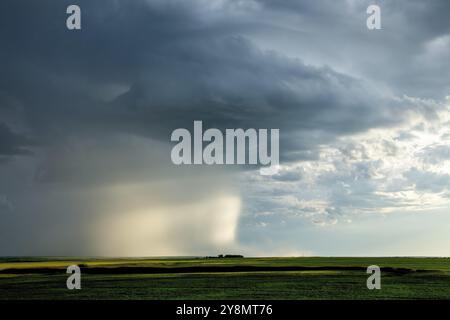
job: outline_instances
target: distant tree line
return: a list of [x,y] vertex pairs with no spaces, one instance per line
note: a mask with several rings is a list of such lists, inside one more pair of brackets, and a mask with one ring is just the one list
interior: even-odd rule
[[220,254],[217,256],[207,256],[204,258],[209,259],[226,258],[244,258],[244,256],[242,255],[229,254],[223,255],[225,254]]

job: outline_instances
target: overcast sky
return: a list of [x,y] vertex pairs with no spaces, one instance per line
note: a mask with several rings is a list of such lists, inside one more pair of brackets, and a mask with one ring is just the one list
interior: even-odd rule
[[[38,1],[8,0],[0,2],[0,255],[98,255],[129,256],[239,253],[254,255],[450,255],[450,19],[450,2],[446,0],[421,1],[331,0],[310,1],[292,0],[164,0]],[[170,160],[172,130],[193,127],[193,120],[202,120],[205,128],[280,128],[280,172],[272,176],[261,176],[255,168],[228,166],[175,166]],[[77,3],[81,9],[81,30],[70,31],[66,27],[66,7]],[[381,6],[382,30],[368,30],[366,9],[371,3]]]

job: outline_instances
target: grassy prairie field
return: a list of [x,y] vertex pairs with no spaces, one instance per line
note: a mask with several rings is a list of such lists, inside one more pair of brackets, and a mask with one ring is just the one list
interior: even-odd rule
[[[0,258],[0,299],[450,299],[450,258],[340,258],[316,257],[282,258],[152,258],[132,259],[54,258],[39,257],[41,258]],[[82,271],[81,290],[67,290],[66,285],[66,267],[74,264],[79,265]],[[366,286],[367,274],[366,269],[369,265],[379,265],[382,271],[382,290],[368,290]]]

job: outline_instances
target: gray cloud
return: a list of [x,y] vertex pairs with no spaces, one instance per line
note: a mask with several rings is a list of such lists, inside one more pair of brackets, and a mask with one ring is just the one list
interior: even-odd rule
[[414,184],[415,188],[420,191],[427,191],[437,193],[448,190],[450,187],[450,175],[446,174],[440,174],[424,170],[420,170],[416,168],[413,168],[404,174],[404,175],[410,182]]
[[[175,186],[178,177],[185,188],[201,171],[212,180],[199,190],[230,194],[230,183],[215,171],[173,168],[169,161],[169,134],[178,127],[191,127],[194,120],[203,120],[204,127],[231,128],[280,128],[282,164],[294,166],[283,170],[270,182],[252,177],[252,172],[238,171],[234,175],[242,177],[242,226],[263,219],[259,225],[282,224],[284,217],[302,217],[321,225],[347,219],[347,210],[363,212],[389,207],[408,207],[409,203],[379,193],[405,191],[416,180],[418,189],[434,192],[446,190],[447,178],[412,171],[391,179],[382,170],[387,162],[402,154],[396,142],[413,141],[420,133],[420,126],[397,129],[397,140],[342,143],[349,137],[377,128],[395,128],[410,120],[411,113],[419,114],[427,124],[440,123],[437,112],[443,108],[433,101],[406,97],[425,97],[440,100],[449,93],[450,22],[446,16],[450,9],[447,0],[424,4],[420,1],[381,2],[383,30],[371,32],[365,28],[365,9],[371,1],[199,1],[77,1],[82,9],[82,31],[71,32],[65,29],[66,8],[72,1],[8,1],[0,2],[0,177],[0,193],[13,204],[20,203],[2,226],[2,243],[15,238],[17,251],[26,248],[29,238],[20,239],[9,230],[20,230],[25,235],[36,222],[44,231],[46,224],[65,226],[46,238],[34,232],[35,249],[47,247],[63,253],[65,247],[79,253],[87,240],[75,245],[71,239],[89,239],[90,233],[71,234],[72,228],[87,230],[97,203],[94,194],[108,203],[112,195],[104,196],[104,188],[138,184],[140,193],[153,192],[159,196],[155,203],[176,212],[170,201],[187,205],[192,197],[201,202],[207,198],[197,193],[178,198],[183,190]],[[186,244],[195,227],[169,248],[174,253],[182,247],[190,252],[212,237],[202,233],[193,245]],[[429,151],[429,164],[439,157],[446,161],[447,154],[443,146]],[[166,188],[145,188],[149,184],[167,183],[174,189]],[[311,165],[307,172],[294,164],[300,161]],[[328,159],[323,159],[325,148],[335,147]],[[107,210],[102,208],[94,216],[99,222]],[[54,238],[65,238],[60,246],[50,245]],[[170,231],[179,231],[188,220],[183,220]],[[123,209],[138,209],[136,202]],[[33,218],[29,218],[37,207],[41,211]],[[120,213],[112,215],[121,223]],[[433,180],[443,187],[432,187]],[[210,250],[213,246],[205,245],[202,250]],[[148,207],[149,201],[138,201]],[[92,192],[92,198],[82,191]],[[242,227],[242,234],[250,230]],[[325,162],[329,167],[318,167]],[[131,197],[127,191],[122,196]]]
[[[57,20],[63,18],[51,2],[41,2],[28,8],[36,14],[17,21],[10,18],[20,13],[18,5],[10,7],[4,21],[17,27],[13,38],[4,31],[2,35],[9,48],[1,59],[5,71],[1,82],[3,90],[23,104],[28,125],[39,139],[50,144],[71,135],[109,131],[126,132],[148,136],[166,141],[169,134],[174,128],[191,126],[193,120],[202,119],[206,126],[223,127],[281,128],[283,158],[287,160],[301,159],[319,144],[332,139],[337,135],[366,130],[371,127],[391,124],[401,120],[403,106],[374,92],[364,81],[335,71],[328,67],[315,67],[307,65],[298,59],[287,58],[283,54],[261,50],[245,35],[246,26],[232,26],[234,11],[213,11],[210,15],[218,17],[209,20],[202,17],[205,12],[198,6],[187,7],[176,1],[165,3],[140,1],[131,3],[118,2],[113,6],[103,7],[100,3],[82,2],[84,29],[78,33],[71,33],[55,25]],[[36,36],[30,36],[29,29],[35,30]],[[51,6],[52,10],[45,10],[46,6]],[[40,28],[32,29],[39,23]]]
[[32,139],[26,136],[11,131],[9,127],[2,123],[0,123],[0,156],[23,155],[30,154],[29,148],[35,145]]
[[265,21],[268,26],[264,33],[255,32],[260,43],[270,48],[280,48],[292,55],[299,55],[316,64],[325,64],[371,80],[381,87],[400,96],[404,94],[441,99],[450,93],[450,88],[446,80],[447,76],[450,72],[450,66],[447,58],[450,53],[450,47],[447,38],[450,32],[450,23],[446,16],[450,6],[447,1],[437,1],[427,4],[420,0],[406,1],[378,1],[382,14],[382,32],[372,32],[365,29],[366,8],[375,2],[369,0],[359,1],[317,1],[313,3],[291,0],[280,1],[260,0],[266,9]]

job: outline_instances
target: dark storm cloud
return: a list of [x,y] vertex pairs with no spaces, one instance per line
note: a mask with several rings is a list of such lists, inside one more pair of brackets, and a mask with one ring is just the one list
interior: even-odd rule
[[[105,1],[8,0],[0,2],[0,239],[1,254],[94,254],[90,247],[98,239],[90,237],[109,228],[102,223],[114,217],[125,217],[134,210],[149,210],[159,203],[162,208],[171,207],[178,193],[193,199],[190,189],[197,191],[197,198],[214,198],[212,191],[228,190],[228,183],[221,182],[203,167],[204,181],[192,183],[192,172],[182,174],[170,165],[169,134],[178,127],[191,128],[193,120],[204,120],[204,127],[231,128],[280,128],[282,163],[320,159],[322,146],[344,136],[376,127],[391,126],[405,119],[408,110],[414,110],[433,119],[435,107],[425,108],[410,99],[391,97],[406,94],[440,99],[448,93],[448,48],[448,1],[419,2],[415,1],[379,2],[382,6],[383,31],[370,33],[365,26],[367,1],[237,1],[167,0]],[[359,164],[351,168],[346,160],[333,171],[318,177],[319,191],[312,190],[316,170],[294,172],[282,170],[273,179],[277,186],[251,180],[251,186],[261,186],[266,192],[254,193],[247,187],[242,194],[244,211],[267,213],[267,220],[280,220],[276,213],[296,215],[300,210],[308,217],[318,210],[322,221],[334,222],[344,208],[355,205],[363,207],[395,206],[397,201],[380,199],[372,182],[378,163]],[[76,3],[81,6],[82,31],[66,30],[66,6]],[[187,228],[186,239],[197,238],[198,226],[206,216],[195,216],[195,208],[174,228]],[[365,148],[352,148],[340,151],[352,161],[367,153]],[[413,180],[432,179],[421,172],[411,171],[408,177]],[[304,196],[305,203],[290,198],[294,191]],[[135,184],[146,202],[135,200]],[[322,193],[329,195],[331,207],[323,203]],[[439,185],[446,185],[446,177],[435,181]],[[146,221],[159,231],[161,224]],[[145,223],[139,220],[128,232]],[[209,237],[200,237],[202,243],[208,244]],[[431,189],[429,185],[418,185],[418,189]],[[392,155],[397,150],[384,145]],[[222,208],[221,202],[212,204],[214,208]]]
[[0,123],[0,157],[2,156],[21,155],[30,154],[29,148],[35,145],[33,141],[29,138],[11,131],[9,127],[2,123]]
[[178,1],[161,2],[149,1],[116,1],[112,3],[81,1],[83,30],[75,32],[65,30],[65,9],[68,2],[18,2],[2,4],[2,26],[0,34],[4,48],[1,53],[2,75],[0,83],[3,90],[23,104],[28,127],[42,143],[53,144],[71,135],[115,131],[144,135],[167,141],[171,131],[179,127],[192,127],[192,120],[204,120],[205,127],[232,128],[280,128],[283,160],[295,160],[313,156],[315,145],[334,139],[337,135],[365,130],[371,127],[391,124],[401,119],[402,106],[376,93],[362,80],[353,78],[326,67],[314,67],[276,52],[263,51],[245,36],[247,16],[241,17],[233,11],[204,8],[205,4],[195,1],[188,5]]
[[[450,2],[443,0],[427,2],[418,0],[404,1],[373,1],[369,0],[355,1],[337,1],[327,0],[310,2],[290,0],[275,1],[267,0],[258,0],[269,13],[266,22],[274,27],[292,31],[286,41],[275,32],[259,36],[272,44],[283,47],[294,54],[301,54],[319,63],[326,63],[365,77],[384,85],[390,90],[398,95],[418,96],[442,99],[450,93],[450,86],[447,80],[450,73],[450,64],[448,60],[450,53],[450,21],[447,16],[450,11]],[[372,32],[365,27],[366,9],[370,4],[378,4],[381,9],[382,31]],[[286,22],[281,19],[277,19],[273,12],[277,12]]]

